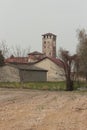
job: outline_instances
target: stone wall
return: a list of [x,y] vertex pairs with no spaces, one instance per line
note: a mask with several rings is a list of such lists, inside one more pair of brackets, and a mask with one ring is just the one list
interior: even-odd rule
[[4,65],[6,66],[0,67],[0,82],[20,82],[19,70],[16,68],[10,66]]
[[47,81],[47,71],[39,70],[29,70],[19,69],[12,66],[6,65],[2,67],[0,67],[0,82],[23,82],[38,81]]

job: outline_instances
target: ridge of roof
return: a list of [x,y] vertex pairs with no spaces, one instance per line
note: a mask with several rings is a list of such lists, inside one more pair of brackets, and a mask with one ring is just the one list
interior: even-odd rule
[[29,55],[33,54],[34,55],[39,55],[37,54],[42,55],[43,55],[43,53],[36,51],[34,51],[28,54]]
[[35,62],[34,65],[36,63],[40,63],[38,62],[42,61],[47,58],[48,59],[55,63],[56,64],[63,68],[64,64],[63,66],[63,61],[57,58],[43,57],[45,58],[40,59],[40,60]]

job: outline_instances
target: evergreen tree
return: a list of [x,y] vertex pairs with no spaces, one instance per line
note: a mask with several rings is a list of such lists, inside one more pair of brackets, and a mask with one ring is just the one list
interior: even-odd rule
[[0,51],[0,66],[3,66],[5,64],[4,61],[4,56],[2,55],[2,51]]

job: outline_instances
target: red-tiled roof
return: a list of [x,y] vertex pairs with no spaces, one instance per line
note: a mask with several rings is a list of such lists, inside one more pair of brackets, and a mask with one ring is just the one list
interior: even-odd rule
[[61,67],[63,67],[64,66],[63,61],[59,60],[61,59],[55,58],[50,58],[52,61]]
[[57,36],[55,34],[51,33],[47,33],[42,35],[43,36],[48,36],[46,35],[51,36]]
[[28,57],[11,57],[6,59],[5,58],[5,63],[28,63]]
[[[5,59],[5,63],[20,63],[25,64],[23,63],[28,63],[28,57],[13,57],[15,56]],[[61,67],[65,66],[64,65],[63,63],[60,59],[56,58],[53,58],[45,57],[41,59],[39,61],[39,58],[37,62],[34,63],[37,63],[47,58],[54,62],[56,64],[60,66]]]
[[61,59],[55,58],[53,58],[45,57],[36,62],[34,63],[37,63],[47,58],[48,59],[49,59],[56,64],[61,67],[63,67],[64,66],[63,61],[59,60]]

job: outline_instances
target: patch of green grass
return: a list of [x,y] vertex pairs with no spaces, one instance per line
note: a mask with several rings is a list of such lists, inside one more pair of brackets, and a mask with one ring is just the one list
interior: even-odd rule
[[34,89],[47,90],[64,90],[65,88],[65,83],[63,82],[33,82],[29,83],[25,83],[26,85],[22,87],[25,88],[30,88]]
[[[65,90],[66,90],[66,85],[65,81],[60,81],[62,82],[34,82],[22,83],[12,82],[0,83],[0,87],[7,88],[19,88],[30,89],[45,90],[55,91],[60,90],[60,91]],[[74,90],[76,90],[81,87],[87,86],[87,83],[81,82],[80,81],[78,85],[78,82],[74,82]]]
[[11,88],[18,88],[31,89],[45,90],[65,90],[65,82],[34,82],[22,83],[18,83],[14,82],[10,83],[11,82],[7,82],[5,83],[0,83],[0,87]]

